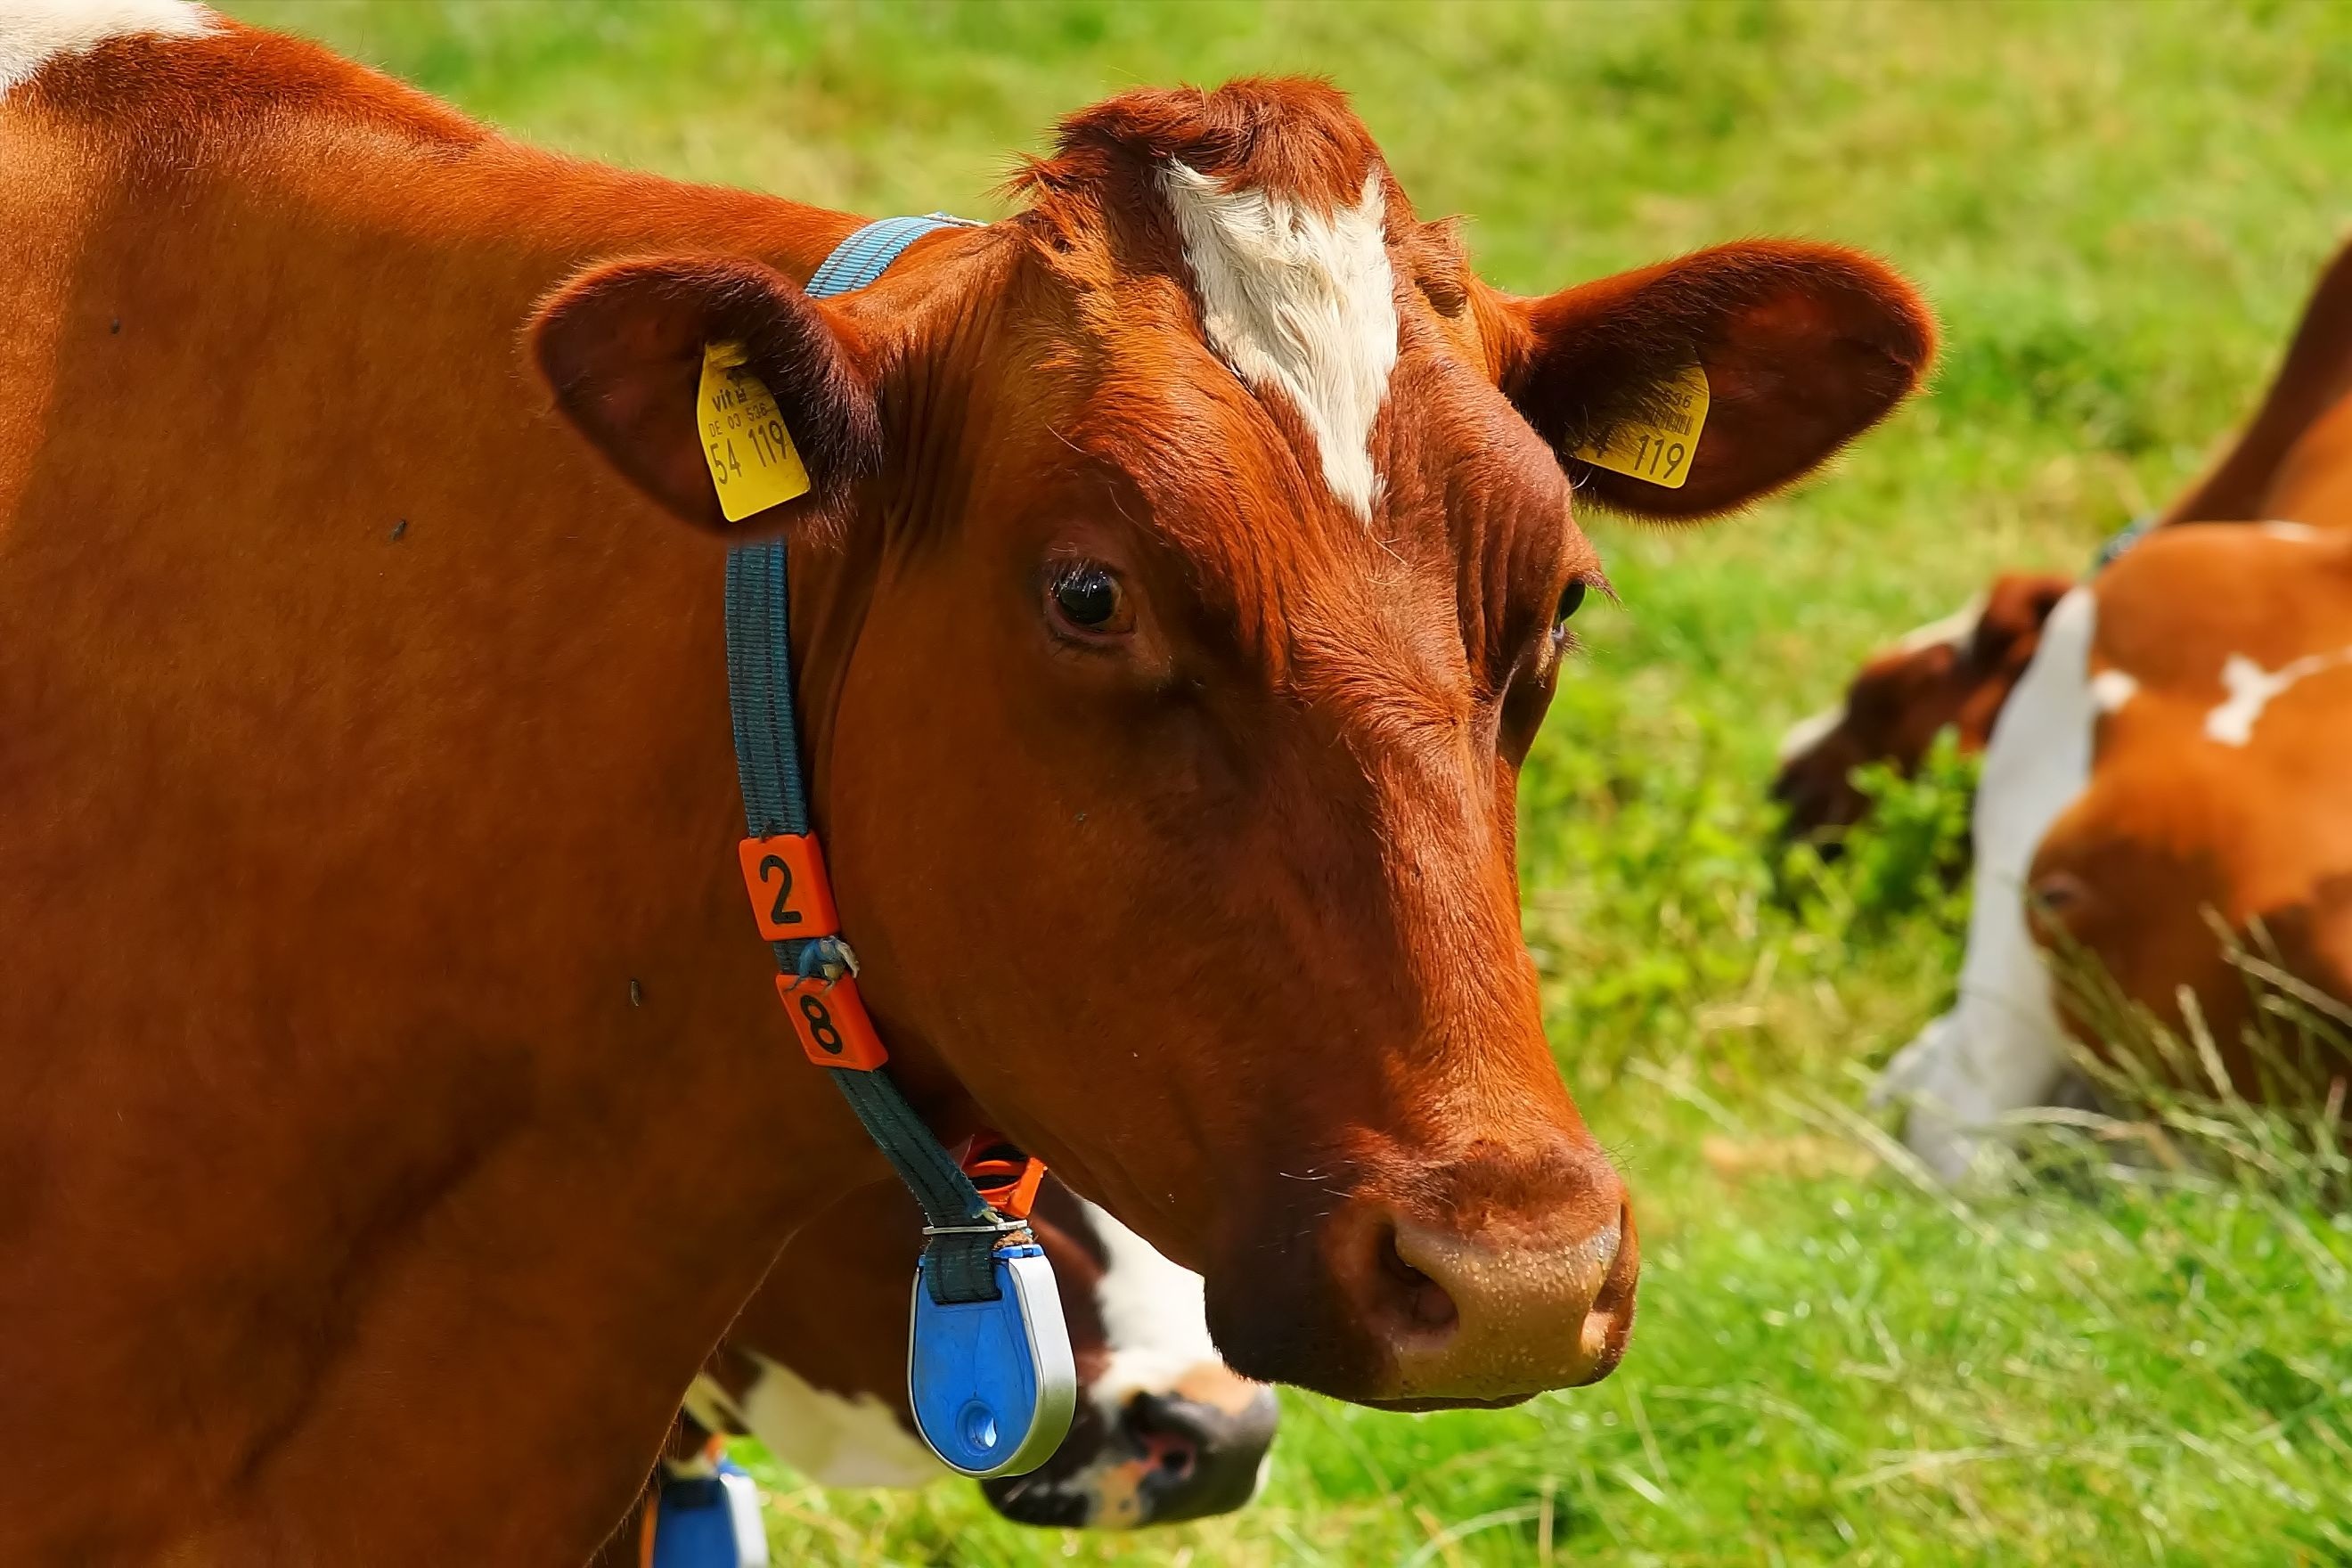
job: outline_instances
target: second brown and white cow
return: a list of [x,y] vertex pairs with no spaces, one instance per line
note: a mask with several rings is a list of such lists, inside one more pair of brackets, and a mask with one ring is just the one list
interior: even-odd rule
[[[1869,763],[1889,763],[1906,775],[1917,768],[1938,732],[1949,727],[1963,755],[1982,752],[2000,710],[2037,649],[2042,623],[2077,580],[2072,574],[2006,573],[1954,615],[1917,628],[1866,660],[1837,703],[1792,725],[1783,737],[1771,794],[1783,808],[1786,833],[1835,849],[1838,831],[1862,819],[1869,804],[1853,784],[1854,771]],[[2321,272],[2284,357],[2252,416],[2198,480],[2136,532],[2190,522],[2267,520],[2332,528],[2352,518],[2352,244],[2346,245]]]
[[[1974,815],[1974,899],[1957,1001],[1891,1063],[1879,1092],[1907,1106],[1906,1142],[1933,1170],[1950,1179],[1966,1173],[2015,1111],[2052,1102],[2070,1074],[2070,1036],[2096,1052],[2117,1048],[2053,970],[2052,953],[2096,965],[2123,998],[2179,1035],[2208,1029],[2231,1085],[2252,1099],[2268,1087],[2247,1036],[2250,990],[2210,921],[2250,946],[2271,950],[2296,983],[2352,1005],[2352,529],[2201,523],[2160,530],[2060,602],[2042,629],[2040,650],[2002,710],[1986,751]],[[2337,1058],[2320,1078],[2352,1075],[2352,1061]]]
[[[2247,1039],[2251,990],[2228,945],[2265,948],[2312,994],[2352,1005],[2352,247],[2323,272],[2278,374],[2247,428],[2146,534],[2084,583],[2004,578],[1981,618],[1958,626],[1950,651],[1916,646],[1873,660],[1836,720],[1792,748],[1777,786],[1801,826],[1832,790],[1829,771],[1862,760],[1906,760],[1892,736],[1916,742],[1959,702],[1962,742],[1981,744],[1985,761],[1972,817],[1975,855],[1970,923],[1957,1000],[1891,1063],[1877,1093],[1906,1107],[1906,1141],[1936,1172],[1957,1178],[2000,1140],[2006,1117],[2074,1092],[2071,1048],[2116,1049],[2052,970],[2052,954],[2102,971],[2118,996],[2174,1033],[2207,1030],[2231,1086],[2254,1098],[2273,1088]],[[1900,691],[1907,716],[1881,722],[1870,700]],[[2321,1066],[2321,1080],[2352,1071],[2340,1060]]]
[[[1022,1523],[1112,1530],[1180,1521],[1242,1507],[1257,1490],[1279,1418],[1272,1390],[1229,1371],[1207,1334],[1201,1278],[1167,1260],[1117,1219],[1049,1176],[1040,1188],[1032,1228],[1052,1261],[1077,1365],[1081,1396],[1069,1436],[1040,1470],[979,1483],[997,1510]],[[915,1432],[905,1387],[908,1293],[920,1214],[895,1182],[855,1191],[812,1220],[784,1250],[767,1282],[745,1307],[686,1400],[687,1428],[672,1453],[688,1463],[709,1435],[749,1435],[808,1478],[829,1485],[900,1487],[926,1484],[949,1473]]]

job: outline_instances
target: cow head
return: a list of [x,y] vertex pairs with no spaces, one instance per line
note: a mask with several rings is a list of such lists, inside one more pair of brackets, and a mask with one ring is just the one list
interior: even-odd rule
[[1771,795],[1785,806],[1784,830],[1793,838],[1813,841],[1828,855],[1838,851],[1837,832],[1863,819],[1870,805],[1853,779],[1855,769],[1885,762],[1907,775],[1917,768],[1941,730],[1952,727],[1963,754],[1981,752],[2001,707],[2035,654],[2043,621],[2074,583],[2055,574],[2008,574],[1997,579],[1988,594],[1952,616],[1916,629],[1864,664],[1840,705],[1798,722],[1783,739]]
[[[1045,1466],[1024,1475],[981,1483],[992,1504],[1008,1518],[1028,1524],[1118,1529],[1195,1519],[1240,1508],[1256,1493],[1279,1418],[1273,1390],[1231,1373],[1208,1341],[1201,1281],[1049,1174],[1038,1194],[1031,1229],[1051,1261],[1079,1376],[1079,1398],[1071,1431]],[[691,1391],[668,1458],[671,1476],[707,1476],[711,1433],[755,1435],[780,1458],[821,1482],[837,1485],[920,1485],[946,1472],[918,1434],[908,1398],[906,1362],[910,1289],[922,1215],[893,1180],[856,1190],[807,1221],[785,1248]]]
[[[1170,1256],[1204,1274],[1214,1338],[1237,1371],[1391,1406],[1508,1402],[1605,1374],[1626,1343],[1638,1255],[1624,1188],[1562,1088],[1520,931],[1514,847],[1516,779],[1570,642],[1568,617],[1604,576],[1571,497],[1661,519],[1725,511],[1803,474],[1913,389],[1932,351],[1925,309],[1890,270],[1852,252],[1807,244],[1738,244],[1537,299],[1504,295],[1472,274],[1452,226],[1423,224],[1339,93],[1311,82],[1128,93],[1065,121],[1055,154],[1019,176],[1025,211],[984,231],[929,239],[870,289],[819,304],[761,265],[697,257],[608,263],[575,279],[542,307],[532,344],[560,407],[623,473],[686,520],[721,529],[692,421],[703,344],[738,341],[786,413],[815,487],[752,526],[801,538],[794,616],[820,824],[873,1013],[910,1076],[930,1071]],[[1694,363],[1706,370],[1714,406],[1678,489],[1601,471],[1571,455],[1618,420],[1660,410],[1664,389]]]

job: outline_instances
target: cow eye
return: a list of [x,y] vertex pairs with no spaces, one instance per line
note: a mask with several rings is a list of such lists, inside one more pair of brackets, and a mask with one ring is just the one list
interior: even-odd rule
[[1049,579],[1047,595],[1049,617],[1063,633],[1089,639],[1118,635],[1130,628],[1133,622],[1126,591],[1116,574],[1097,563],[1079,561],[1059,566]]
[[1556,608],[1553,623],[1553,634],[1556,638],[1566,636],[1568,623],[1580,608],[1585,598],[1587,586],[1581,580],[1570,582],[1564,590]]

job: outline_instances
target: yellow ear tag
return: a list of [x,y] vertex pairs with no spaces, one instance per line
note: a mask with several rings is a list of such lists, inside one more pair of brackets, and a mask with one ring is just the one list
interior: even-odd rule
[[1662,392],[1663,418],[1624,420],[1606,427],[1598,443],[1577,447],[1571,455],[1581,461],[1668,489],[1683,488],[1710,405],[1708,383],[1703,366],[1694,364],[1681,371]]
[[808,492],[812,484],[770,391],[745,365],[746,353],[739,343],[706,344],[698,400],[698,423],[705,456],[725,520],[733,522]]

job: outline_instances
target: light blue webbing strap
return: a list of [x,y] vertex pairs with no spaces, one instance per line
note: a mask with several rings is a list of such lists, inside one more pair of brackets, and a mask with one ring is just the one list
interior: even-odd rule
[[[807,834],[811,828],[795,719],[789,632],[788,552],[782,541],[733,549],[727,561],[725,599],[730,705],[739,775],[749,832],[753,837]],[[870,1135],[920,1205],[930,1230],[925,1274],[934,1299],[943,1303],[996,1300],[992,1257],[1003,1226],[996,1214],[907,1101],[886,1069],[826,1068]],[[804,288],[812,298],[834,295],[870,285],[915,239],[941,227],[964,226],[967,219],[897,216],[865,226],[835,249]],[[838,936],[773,942],[779,970],[794,977],[836,979],[852,969],[850,951]]]

